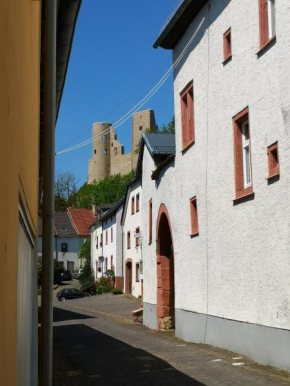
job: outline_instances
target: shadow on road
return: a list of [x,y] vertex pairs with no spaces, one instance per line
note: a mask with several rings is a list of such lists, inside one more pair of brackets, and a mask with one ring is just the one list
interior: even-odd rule
[[53,322],[57,322],[73,320],[90,319],[96,317],[89,316],[82,314],[66,310],[54,307],[53,310]]
[[[104,386],[108,385],[141,386],[155,385],[162,386],[205,386],[204,384],[178,371],[165,361],[160,359],[144,350],[132,346],[83,324],[73,324],[75,325],[54,326],[54,363],[53,376],[54,380],[53,385],[56,386],[65,385],[68,377],[70,378],[70,385],[100,385]],[[59,319],[64,320],[67,316],[68,311],[59,309],[56,309]],[[136,338],[136,345],[138,345],[138,332]],[[174,345],[167,350],[175,350]],[[85,316],[80,314],[78,320]],[[131,332],[136,335],[136,330]],[[76,319],[77,315],[71,315]]]

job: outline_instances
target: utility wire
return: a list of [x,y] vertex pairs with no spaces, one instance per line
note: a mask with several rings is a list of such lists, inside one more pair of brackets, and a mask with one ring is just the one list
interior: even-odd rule
[[201,27],[204,22],[205,18],[203,18],[196,30],[174,63],[157,83],[143,99],[139,102],[130,110],[122,117],[105,130],[102,133],[92,137],[91,138],[76,145],[66,149],[62,151],[57,152],[56,155],[58,155],[70,152],[76,150],[85,146],[107,134],[112,130],[120,126],[124,123],[130,118],[132,114],[138,111],[147,101],[153,97],[155,93],[156,93],[169,77],[172,70],[176,68],[176,67],[180,62],[194,39],[199,31]]

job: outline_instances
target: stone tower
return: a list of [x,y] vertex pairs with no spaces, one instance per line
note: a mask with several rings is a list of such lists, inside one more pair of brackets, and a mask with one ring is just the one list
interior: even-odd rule
[[154,111],[152,110],[145,110],[133,114],[132,117],[132,144],[131,161],[132,169],[136,169],[137,157],[138,159],[138,154],[136,154],[136,149],[139,149],[138,148],[142,134],[148,130],[154,129],[155,125],[155,118]]
[[89,160],[88,173],[88,183],[93,183],[94,180],[98,181],[115,174],[126,174],[136,167],[137,159],[139,155],[135,153],[138,146],[142,135],[146,130],[155,128],[155,119],[153,110],[146,110],[132,114],[132,152],[130,153],[124,154],[124,146],[117,139],[117,135],[110,123],[104,122],[97,122],[93,124],[93,157]]
[[110,133],[108,129],[112,124],[105,122],[97,122],[93,124],[93,157],[89,161],[88,179],[88,183],[91,183],[95,180],[100,180],[106,178],[110,176]]

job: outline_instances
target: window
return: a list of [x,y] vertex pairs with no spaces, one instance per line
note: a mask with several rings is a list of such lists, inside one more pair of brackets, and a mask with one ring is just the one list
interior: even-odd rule
[[113,267],[113,255],[111,255],[111,270]]
[[131,236],[130,235],[130,231],[128,231],[127,234],[127,249],[130,249],[130,242]]
[[101,141],[104,142],[106,138],[105,138],[104,134],[101,138]]
[[106,245],[108,245],[108,230],[106,230]]
[[248,107],[241,112],[233,118],[234,132],[234,143],[235,165],[235,177],[236,199],[247,195],[253,193],[252,182],[251,157],[250,136],[249,114]]
[[113,227],[111,227],[111,242],[113,242]]
[[152,198],[149,202],[149,244],[153,243],[152,242]]
[[260,48],[262,48],[268,41],[274,37],[276,33],[275,22],[275,0],[259,0],[259,6],[260,28]]
[[108,149],[104,149],[103,152],[104,155],[108,155]]
[[198,216],[197,207],[196,196],[190,199],[190,206],[191,224],[191,236],[198,235],[199,231],[198,224]]
[[139,282],[140,278],[139,280],[139,263],[136,263],[136,282]]
[[108,266],[108,259],[106,256],[105,261],[105,269],[107,272]]
[[64,252],[68,252],[68,243],[61,243],[61,252],[66,253]]
[[105,130],[106,128],[106,124],[102,123],[102,130]]
[[[140,244],[139,243],[139,237],[135,237],[135,245],[137,248]],[[141,228],[137,227],[135,232],[136,234],[136,235],[140,233],[140,229]]]
[[139,212],[139,207],[140,197],[138,193],[136,196],[136,212]]
[[131,199],[131,215],[133,215],[135,211],[135,199],[133,196]]
[[143,126],[139,126],[139,131],[143,131]]
[[96,154],[96,148],[94,151],[94,154]]
[[182,134],[182,150],[183,150],[195,141],[194,134],[194,112],[193,89],[193,81],[191,81],[184,89],[180,94],[181,102],[181,112]]
[[231,40],[231,28],[230,28],[224,33],[223,37],[224,53],[224,61],[226,61],[232,57]]
[[268,162],[268,178],[270,178],[279,174],[280,170],[279,169],[279,164],[278,145],[278,141],[267,148]]
[[103,237],[101,233],[100,238],[100,247],[102,248]]
[[96,242],[96,247],[98,250],[98,237],[97,235]]

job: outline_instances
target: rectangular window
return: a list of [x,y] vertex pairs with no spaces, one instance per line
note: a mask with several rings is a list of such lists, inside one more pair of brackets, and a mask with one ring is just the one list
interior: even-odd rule
[[140,278],[139,280],[139,263],[136,263],[136,282],[139,282]]
[[131,239],[130,231],[128,231],[127,234],[127,249],[130,249]]
[[131,199],[131,214],[132,216],[135,212],[135,199],[133,196]]
[[111,269],[113,269],[113,255],[111,255]]
[[106,245],[108,245],[108,230],[106,230]]
[[98,250],[98,237],[97,235],[96,242],[96,247]]
[[[137,248],[140,244],[139,243],[139,237],[135,237],[135,245]],[[141,228],[137,227],[135,232],[136,234],[136,235],[140,233],[140,229]]]
[[139,206],[140,198],[138,197],[140,197],[138,193],[136,196],[136,212],[139,212]]
[[152,198],[149,202],[149,244],[153,243],[152,242]]
[[241,112],[233,118],[234,134],[234,144],[235,166],[235,177],[236,199],[247,195],[253,193],[252,181],[251,158],[250,134],[249,115],[248,107]]
[[224,61],[226,61],[232,57],[231,40],[231,28],[230,28],[224,33],[223,37],[224,53]]
[[66,253],[64,252],[68,252],[68,243],[61,243],[61,252]]
[[190,206],[191,224],[191,236],[197,235],[199,233],[198,222],[198,216],[197,207],[196,196],[190,199]]
[[113,242],[113,227],[111,227],[111,242]]
[[182,151],[186,148],[192,143],[193,143],[195,139],[194,134],[194,110],[193,87],[193,81],[191,81],[182,91],[180,94],[181,106],[181,113],[182,135]]
[[276,33],[275,20],[275,0],[259,0],[259,7],[260,29],[260,48],[262,48],[270,39],[274,37]]
[[270,178],[279,174],[280,170],[279,169],[279,164],[278,145],[278,141],[267,148],[268,162],[268,177]]
[[101,233],[100,238],[100,248],[102,248],[103,239],[103,235]]

